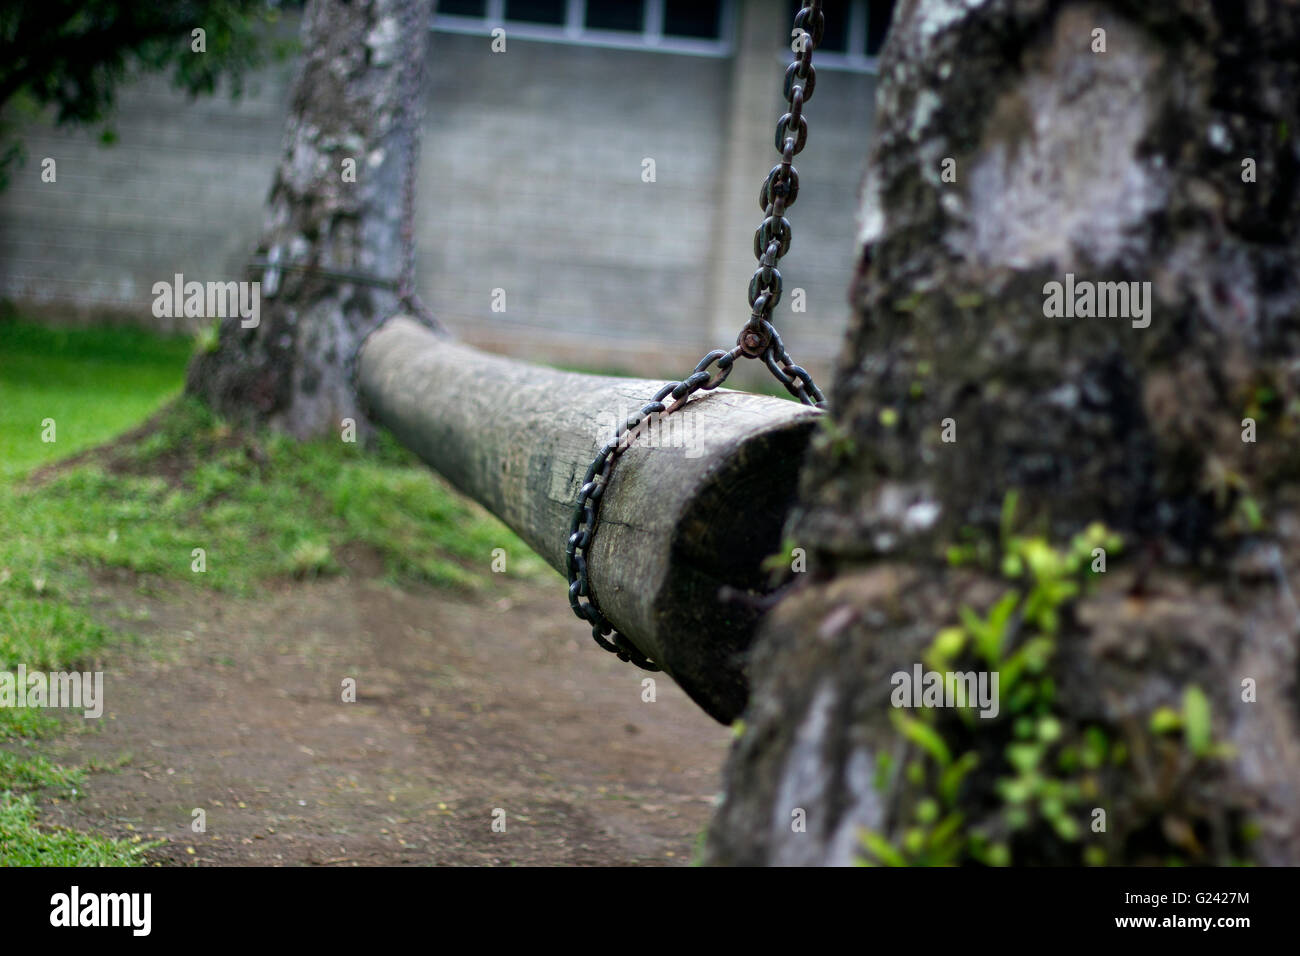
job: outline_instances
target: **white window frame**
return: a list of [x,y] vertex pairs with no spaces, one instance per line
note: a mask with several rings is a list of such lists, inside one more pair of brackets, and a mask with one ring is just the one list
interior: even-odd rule
[[646,0],[643,9],[643,24],[640,32],[591,29],[585,26],[586,0],[566,0],[565,20],[562,25],[538,24],[505,19],[505,0],[486,0],[486,14],[483,18],[435,13],[431,26],[434,31],[488,36],[494,28],[505,28],[509,37],[558,43],[715,57],[726,57],[732,55],[735,18],[735,0],[721,0],[719,19],[719,38],[715,40],[670,36],[663,34],[664,0]]
[[867,0],[849,0],[849,7],[847,25],[848,47],[845,53],[816,51],[813,64],[818,68],[823,68],[838,71],[877,74],[879,67],[879,57],[868,55],[866,51],[866,43],[868,8]]

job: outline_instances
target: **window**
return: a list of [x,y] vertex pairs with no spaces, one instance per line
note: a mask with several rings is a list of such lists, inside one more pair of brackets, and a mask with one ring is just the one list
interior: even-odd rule
[[717,40],[721,35],[721,3],[716,0],[712,3],[695,0],[666,0],[664,7],[663,34],[671,36],[688,37],[711,40]]
[[438,0],[436,6],[438,14],[445,14],[470,17],[484,17],[486,13],[486,0]]
[[644,26],[645,4],[639,0],[586,0],[585,23],[586,28],[636,32],[641,32]]
[[730,36],[735,4],[744,0],[438,0],[432,28],[448,32],[483,34],[504,24],[510,35],[527,39],[716,56],[731,54]]
[[[847,0],[837,3],[826,3],[823,8],[825,24],[822,41],[813,62],[819,67],[869,72],[876,71],[877,58],[882,47],[892,18],[895,0]],[[802,4],[799,0],[790,0],[789,9],[791,20]]]
[[[824,28],[822,41],[817,50],[818,53],[847,53],[849,48],[849,5],[844,3],[832,3],[823,7]],[[803,5],[798,2],[794,2],[791,17]]]
[[894,4],[894,0],[869,0],[866,24],[866,34],[865,52],[867,56],[874,57],[878,55],[883,45],[887,31],[891,23]]
[[561,25],[565,22],[566,0],[505,0],[505,19],[509,21],[544,24]]

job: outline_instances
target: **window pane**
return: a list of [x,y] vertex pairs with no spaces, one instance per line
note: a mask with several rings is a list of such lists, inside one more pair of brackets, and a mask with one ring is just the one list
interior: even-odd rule
[[436,7],[436,13],[466,16],[480,18],[486,16],[486,0],[438,0]]
[[[849,0],[839,0],[841,1],[823,4],[824,30],[822,42],[817,49],[824,52],[847,53],[847,28]],[[801,8],[802,4],[799,0],[792,0],[789,6],[791,23],[796,12]],[[788,49],[793,38],[785,42]]]
[[559,25],[565,23],[565,0],[507,0],[505,16],[507,20]]
[[719,39],[721,27],[721,0],[666,0],[665,4],[663,34],[671,36],[691,37],[712,40]]
[[869,0],[868,7],[867,35],[865,49],[867,55],[874,56],[878,54],[885,40],[895,4],[894,0]]
[[643,31],[643,0],[587,0],[585,24],[588,28],[639,32]]

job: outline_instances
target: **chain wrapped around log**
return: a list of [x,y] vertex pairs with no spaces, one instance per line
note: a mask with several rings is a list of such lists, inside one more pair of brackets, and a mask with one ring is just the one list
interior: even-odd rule
[[[688,404],[641,434],[621,456],[603,499],[589,553],[589,591],[606,617],[648,658],[656,662],[709,714],[725,724],[739,716],[747,700],[746,654],[760,615],[759,601],[724,601],[719,591],[761,593],[765,582],[760,562],[780,548],[782,523],[795,494],[799,463],[820,411],[784,399],[720,389],[694,396]],[[369,335],[357,361],[357,386],[373,418],[453,485],[495,514],[557,571],[566,572],[565,545],[576,496],[591,462],[619,425],[664,383],[564,372],[487,354],[438,334],[405,317],[395,317]]]

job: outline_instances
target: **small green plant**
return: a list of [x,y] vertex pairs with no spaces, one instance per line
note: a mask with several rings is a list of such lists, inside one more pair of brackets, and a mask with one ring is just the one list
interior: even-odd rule
[[788,538],[782,542],[781,550],[765,557],[760,564],[760,570],[775,578],[783,578],[789,575],[792,569],[796,555],[797,543],[794,539]]
[[[971,538],[948,553],[952,564],[981,564],[1013,583],[983,614],[963,606],[958,623],[940,630],[922,657],[927,667],[940,673],[982,668],[999,676],[1000,714],[983,720],[971,705],[942,712],[926,707],[913,716],[897,710],[890,715],[906,747],[900,767],[883,751],[877,758],[875,786],[895,803],[897,823],[888,834],[870,831],[862,833],[863,865],[1009,865],[1015,845],[1055,846],[1042,857],[1100,866],[1108,861],[1107,848],[1099,843],[1082,844],[1087,810],[1102,803],[1102,774],[1129,761],[1128,745],[1100,726],[1072,727],[1056,708],[1057,687],[1051,671],[1058,636],[1075,602],[1101,568],[1098,548],[1111,557],[1122,552],[1122,539],[1099,524],[1090,525],[1059,550],[1040,537],[1014,534],[1016,496],[1010,493],[1004,502],[998,546]],[[1182,714],[1162,709],[1152,716],[1152,733],[1184,732],[1190,762],[1224,754],[1211,740],[1209,701],[1199,688],[1191,687],[1184,694]],[[996,806],[975,826],[966,826],[963,806]]]

